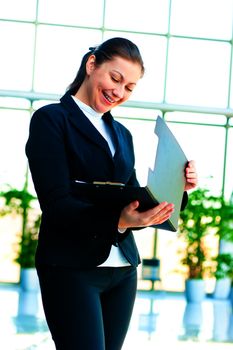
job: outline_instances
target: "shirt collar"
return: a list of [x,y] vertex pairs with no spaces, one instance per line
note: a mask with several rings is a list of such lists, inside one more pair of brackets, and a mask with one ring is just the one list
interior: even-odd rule
[[71,96],[77,104],[82,111],[86,114],[86,113],[90,116],[94,118],[98,118],[99,119],[101,118],[103,114],[101,113],[96,112],[93,108],[87,105],[74,96]]

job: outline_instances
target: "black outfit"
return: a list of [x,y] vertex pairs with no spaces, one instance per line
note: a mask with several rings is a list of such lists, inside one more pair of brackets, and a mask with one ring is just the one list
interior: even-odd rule
[[132,312],[135,299],[137,282],[136,268],[131,266],[127,267],[98,267],[85,270],[59,267],[46,266],[38,269],[42,293],[43,303],[48,324],[57,350],[120,350],[124,341],[128,328]]
[[127,184],[138,185],[134,169],[134,156],[132,138],[128,130],[122,125],[113,119],[110,113],[105,113],[105,120],[110,126],[115,146],[115,154],[113,158],[107,142],[79,108],[68,92],[61,99],[61,103],[43,107],[35,112],[31,121],[29,137],[26,147],[26,151],[33,180],[42,211],[42,221],[40,231],[39,244],[36,257],[37,266],[43,264],[86,268],[98,266],[106,260],[109,254],[112,244],[119,245],[125,256],[132,266],[137,266],[139,262],[139,256],[131,230],[126,230],[125,234],[120,234],[117,229],[121,208],[114,207],[114,201],[110,203],[99,202],[97,207],[87,201],[76,198],[72,193],[72,181],[77,180],[86,182],[101,181],[108,181],[119,182]]
[[[39,277],[44,308],[47,322],[58,350],[120,350],[126,334],[135,298],[137,277],[136,266],[141,262],[131,229],[127,229],[122,235],[117,229],[121,208],[114,207],[114,201],[110,203],[99,202],[98,206],[85,199],[75,197],[72,191],[73,180],[88,182],[99,181],[108,181],[124,183],[128,185],[138,185],[134,168],[134,154],[131,134],[125,127],[113,119],[109,112],[104,114],[104,120],[108,124],[115,147],[115,156],[112,156],[107,142],[82,112],[68,92],[61,99],[60,103],[48,105],[37,110],[32,117],[29,136],[26,146],[26,151],[33,180],[42,211],[42,219],[36,256],[36,265]],[[125,267],[96,267],[107,259],[112,245],[118,245],[131,266]]]
[[[31,121],[29,137],[26,147],[26,151],[33,180],[42,211],[42,219],[36,256],[36,265],[40,281],[42,297],[46,318],[54,341],[58,350],[120,350],[126,334],[134,303],[137,283],[136,268],[140,260],[131,229],[122,234],[117,229],[121,208],[116,208],[113,203],[100,203],[96,206],[84,199],[76,198],[72,192],[72,184],[74,180],[89,182],[98,181],[110,181],[138,185],[134,169],[134,154],[131,134],[124,126],[114,120],[109,112],[104,115],[105,122],[108,123],[115,148],[115,155],[112,157],[108,144],[105,140],[79,108],[68,92],[61,99],[61,103],[43,107],[34,113]],[[131,266],[123,267],[96,267],[105,261],[109,255],[112,244],[119,246]]]

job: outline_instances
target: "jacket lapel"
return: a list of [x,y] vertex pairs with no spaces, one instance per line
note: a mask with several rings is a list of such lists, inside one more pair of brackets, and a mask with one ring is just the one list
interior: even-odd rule
[[69,92],[68,92],[61,98],[61,102],[70,113],[69,114],[69,118],[72,123],[79,131],[81,133],[87,138],[89,139],[89,141],[96,144],[109,154],[109,155],[112,159],[112,156],[107,142],[104,138],[88,119],[79,107],[75,102],[71,96]]
[[110,112],[105,113],[103,117],[104,121],[108,124],[113,140],[115,147],[115,154],[113,158],[107,142],[104,138],[92,124],[89,120],[84,114],[75,102],[71,96],[69,92],[68,92],[61,98],[61,102],[65,108],[69,112],[68,117],[74,126],[76,128],[91,142],[102,148],[104,152],[108,154],[110,160],[114,166],[114,174],[111,180],[112,181],[122,182],[125,183],[131,175],[132,171],[134,167],[134,155],[132,147],[127,135],[122,127],[118,122],[114,120]]
[[108,112],[104,114],[103,117],[102,117],[105,123],[106,124],[107,124],[109,132],[111,136],[113,144],[114,144],[115,150],[114,158],[116,158],[116,157],[119,152],[119,137],[118,130],[115,124],[115,122],[110,112]]
[[124,179],[128,177],[128,171],[131,172],[134,167],[134,153],[130,143],[128,137],[123,131],[125,130],[122,125],[115,121],[110,112],[107,112],[103,117],[106,123],[108,123],[115,146],[115,154],[113,159],[115,168],[115,176],[117,180],[122,179],[121,183],[126,181]]

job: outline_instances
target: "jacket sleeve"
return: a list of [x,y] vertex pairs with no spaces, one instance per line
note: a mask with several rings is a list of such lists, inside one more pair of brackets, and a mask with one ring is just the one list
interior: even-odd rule
[[77,199],[72,195],[69,170],[65,140],[67,136],[65,123],[60,110],[55,106],[56,114],[52,108],[43,107],[34,114],[31,120],[28,140],[26,146],[26,152],[33,181],[43,215],[51,230],[58,233],[65,232],[71,235],[83,234],[87,236],[98,236],[113,242],[116,240],[118,235],[117,226],[120,214],[120,210],[100,202],[98,206],[86,201]]

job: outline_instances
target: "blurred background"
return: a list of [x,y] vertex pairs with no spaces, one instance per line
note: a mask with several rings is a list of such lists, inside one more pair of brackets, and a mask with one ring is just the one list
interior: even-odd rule
[[[126,37],[137,44],[144,60],[146,72],[128,102],[112,111],[115,118],[128,127],[133,135],[135,147],[137,176],[142,186],[146,183],[148,167],[152,167],[156,149],[156,139],[154,133],[155,121],[158,114],[164,118],[189,159],[195,159],[199,177],[199,188],[207,190],[208,194],[200,192],[204,201],[214,195],[214,200],[206,206],[222,208],[222,202],[231,207],[233,184],[232,168],[233,160],[233,86],[232,71],[233,44],[232,40],[233,26],[233,0],[124,0],[7,0],[0,0],[0,31],[1,45],[0,68],[0,280],[2,284],[19,284],[23,267],[34,267],[30,259],[36,245],[36,237],[40,213],[24,151],[31,116],[38,107],[59,100],[76,74],[82,57],[90,48],[109,38],[117,36]],[[179,232],[172,232],[148,228],[135,234],[142,259],[155,259],[159,268],[157,289],[168,292],[184,292],[189,267],[180,258],[180,253],[185,251],[187,243]],[[205,233],[205,247],[209,254],[208,266],[213,272],[206,275],[205,291],[210,294],[214,292],[216,280],[216,258],[220,251],[221,235],[219,225],[221,214],[217,211],[203,214],[213,228]],[[153,278],[143,278],[143,264],[139,268],[139,290],[151,290]],[[228,232],[232,233],[232,223],[228,221]],[[232,253],[231,247],[221,252]],[[233,241],[232,235],[227,241]],[[21,255],[26,251],[26,257]]]

